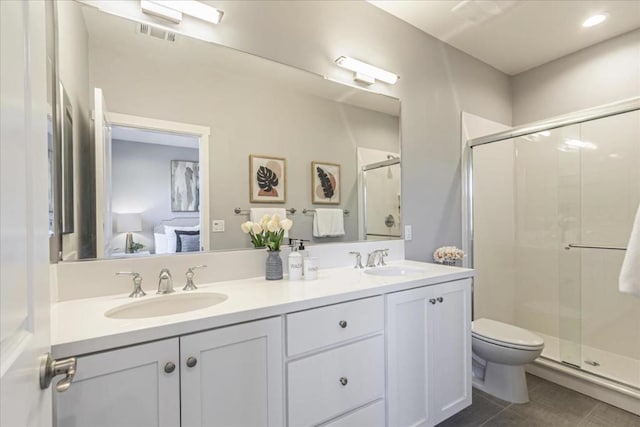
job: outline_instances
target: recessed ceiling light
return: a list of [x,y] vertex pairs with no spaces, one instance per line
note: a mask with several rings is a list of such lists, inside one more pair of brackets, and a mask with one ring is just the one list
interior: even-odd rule
[[605,14],[597,14],[592,16],[585,20],[582,24],[582,26],[586,28],[595,26],[603,22],[607,19],[607,15]]

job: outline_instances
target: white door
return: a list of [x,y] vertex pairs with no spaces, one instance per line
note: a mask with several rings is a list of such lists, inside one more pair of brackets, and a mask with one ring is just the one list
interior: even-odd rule
[[432,422],[438,423],[448,418],[471,404],[472,380],[471,369],[471,294],[470,289],[471,279],[467,279],[431,286],[432,298],[436,299],[436,304],[431,304],[430,323],[428,329],[428,334],[430,342],[430,374],[429,378],[432,406]]
[[250,427],[280,427],[284,425],[282,331],[281,318],[272,318],[180,337],[181,374],[181,414],[183,427],[201,426]]
[[39,388],[39,357],[49,351],[50,326],[49,322],[48,201],[47,119],[45,29],[45,2],[0,1],[0,152],[0,380],[0,426],[12,427],[51,426],[51,392]]
[[99,88],[94,88],[94,130],[95,152],[96,186],[96,252],[97,258],[103,258],[110,255],[112,250],[111,245],[113,234],[113,224],[111,198],[111,163],[112,159],[111,126],[108,117],[108,111],[102,90]]
[[174,427],[180,425],[180,393],[179,344],[178,337],[140,345],[79,357],[77,361],[77,371],[71,387],[64,393],[54,392],[56,426],[61,427]]

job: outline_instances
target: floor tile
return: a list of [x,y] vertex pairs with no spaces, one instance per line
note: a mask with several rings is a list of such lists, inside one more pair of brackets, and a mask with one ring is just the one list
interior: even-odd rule
[[536,425],[540,425],[558,427],[575,427],[583,420],[586,414],[580,416],[558,405],[551,406],[541,403],[532,401],[526,404],[514,404],[509,407],[508,410],[530,421]]
[[438,427],[475,427],[479,426],[498,413],[504,408],[481,396],[474,393],[473,398],[473,404],[438,425]]
[[581,419],[591,412],[599,401],[590,397],[547,381],[541,380],[542,382],[534,388],[529,394],[531,403],[543,405],[548,411],[558,414],[564,414],[564,417],[568,419],[577,417]]
[[512,403],[511,402],[505,401],[475,388],[473,390],[473,396],[474,402],[476,398],[483,398],[490,401],[495,404],[503,408],[508,406]]
[[546,380],[543,379],[534,375],[527,373],[526,372],[527,387],[529,391],[530,392],[536,388],[537,386],[546,381]]
[[542,424],[536,420],[529,419],[512,411],[509,409],[505,409],[487,421],[486,423],[482,424],[482,427],[548,427],[549,425]]
[[607,404],[600,402],[579,426],[581,427],[608,427],[612,426],[621,427],[640,427],[640,416],[631,413]]

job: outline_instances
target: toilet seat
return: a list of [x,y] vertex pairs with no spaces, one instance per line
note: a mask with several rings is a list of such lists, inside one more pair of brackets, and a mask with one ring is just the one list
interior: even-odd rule
[[537,335],[525,329],[497,321],[486,319],[478,319],[472,322],[472,336],[477,339],[493,344],[510,348],[534,351],[544,348],[544,340]]

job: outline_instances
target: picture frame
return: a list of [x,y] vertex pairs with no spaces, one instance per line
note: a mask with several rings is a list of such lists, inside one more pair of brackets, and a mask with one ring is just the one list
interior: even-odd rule
[[341,167],[339,164],[324,162],[312,161],[311,166],[311,184],[312,204],[340,205],[341,201]]
[[186,160],[171,160],[171,208],[172,212],[199,212],[200,204],[199,162]]
[[250,154],[249,160],[250,203],[286,203],[287,178],[286,167],[286,159],[284,158],[261,155],[256,155]]

